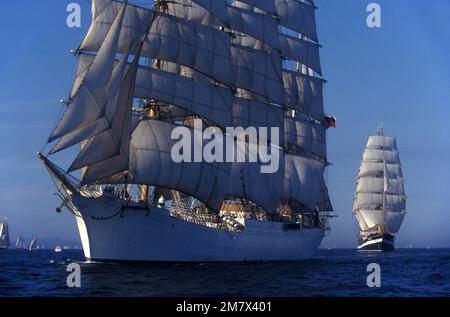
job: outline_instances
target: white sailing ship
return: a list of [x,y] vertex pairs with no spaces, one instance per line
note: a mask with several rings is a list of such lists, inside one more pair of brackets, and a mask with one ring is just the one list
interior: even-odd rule
[[29,250],[31,251],[35,249],[39,249],[38,242],[38,241],[36,237],[33,237],[31,241],[29,246]]
[[404,188],[404,183],[396,138],[383,135],[385,130],[381,127],[378,132],[374,135],[369,136],[368,142],[363,155],[357,179],[356,192],[354,199],[353,211],[358,221],[360,229],[358,249],[363,250],[390,251],[394,249],[394,243],[395,235],[399,230],[406,213],[406,198]]
[[6,249],[10,247],[10,240],[8,226],[6,219],[2,220],[4,221],[0,221],[0,249]]
[[20,235],[17,238],[15,247],[17,248],[15,249],[25,249],[23,237],[24,236]]
[[[86,259],[99,260],[162,261],[245,261],[306,259],[314,255],[328,227],[327,218],[333,210],[323,174],[328,165],[326,150],[326,129],[334,124],[334,117],[324,114],[322,87],[325,82],[321,74],[314,5],[312,0],[276,0],[258,1],[198,0],[156,1],[152,9],[110,0],[92,0],[92,23],[81,45],[74,53],[78,59],[77,75],[64,112],[47,143],[56,142],[48,154],[38,153],[58,187],[63,206],[75,215]],[[262,162],[174,162],[170,154],[176,141],[170,137],[176,127],[185,127],[195,136],[194,119],[206,126],[225,132],[228,127],[264,127],[280,129],[280,146],[268,137],[257,140],[260,148],[273,151],[279,156],[279,169],[273,173],[261,173]],[[76,144],[80,144],[80,152],[69,168],[61,169],[47,157]],[[246,133],[231,135],[233,145],[246,147],[251,141]],[[68,173],[81,170],[80,181]]]

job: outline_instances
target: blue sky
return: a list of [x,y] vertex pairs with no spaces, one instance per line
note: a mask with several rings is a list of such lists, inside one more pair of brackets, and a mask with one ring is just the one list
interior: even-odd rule
[[[323,48],[321,52],[323,70],[328,82],[325,88],[325,99],[327,111],[336,115],[339,127],[329,131],[328,145],[329,159],[333,164],[327,173],[332,198],[338,217],[332,221],[332,231],[322,244],[328,247],[355,247],[358,227],[351,211],[355,179],[360,159],[367,137],[383,120],[387,134],[397,136],[406,179],[407,203],[408,214],[398,236],[398,246],[412,245],[419,247],[450,247],[450,188],[447,183],[450,178],[450,20],[450,0],[392,0],[376,1],[354,0],[316,0],[318,10],[318,32]],[[77,0],[82,8],[82,27],[70,29],[65,24],[67,14],[64,8],[72,1],[52,0],[28,0],[4,1],[0,2],[0,37],[2,41],[0,53],[0,215],[8,218],[13,236],[20,233],[25,236],[56,237],[68,240],[78,240],[75,220],[66,212],[57,215],[54,208],[60,203],[53,194],[55,190],[45,170],[36,158],[36,152],[41,148],[62,108],[58,100],[66,98],[74,78],[76,59],[67,52],[78,46],[90,23],[90,3],[86,0]],[[366,5],[371,2],[379,2],[382,7],[382,28],[370,30],[366,25]],[[133,3],[147,3],[141,0]]]

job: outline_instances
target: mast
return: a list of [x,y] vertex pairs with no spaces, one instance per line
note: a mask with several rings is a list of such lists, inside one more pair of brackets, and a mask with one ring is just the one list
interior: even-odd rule
[[[382,203],[382,216],[381,233],[383,234],[385,233],[386,225],[386,210],[387,206],[386,197],[388,190],[389,183],[388,172],[386,161],[386,156],[384,150],[384,148],[382,148],[383,152],[383,182]],[[377,135],[384,137],[384,128],[383,121],[378,128]]]
[[385,157],[383,157],[383,175],[384,183],[382,195],[382,218],[381,231],[382,235],[385,231],[386,217],[386,197],[387,187],[386,185],[389,180],[387,178],[387,170]]
[[[144,107],[147,111],[145,113],[146,118],[157,118],[158,115],[157,106],[155,103],[150,100],[144,100]],[[144,184],[141,186],[140,201],[146,205],[148,204],[149,196],[149,184]],[[165,0],[155,0],[153,10],[160,12],[165,12],[167,9],[167,4]],[[160,69],[160,60],[156,59],[154,65],[155,63],[155,68]]]
[[378,127],[376,134],[377,135],[383,137],[384,137],[384,124],[382,121]]

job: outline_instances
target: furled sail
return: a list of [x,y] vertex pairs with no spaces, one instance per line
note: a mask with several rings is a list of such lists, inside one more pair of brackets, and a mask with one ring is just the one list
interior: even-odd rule
[[380,227],[385,227],[385,229],[394,234],[399,230],[405,214],[406,206],[406,198],[404,188],[404,183],[396,140],[395,138],[386,136],[381,132],[369,137],[366,148],[363,154],[357,180],[356,191],[353,203],[353,210],[358,220],[361,230],[367,230]]
[[[66,110],[48,141],[57,141],[49,154],[53,154],[76,144],[81,144],[81,151],[67,171],[82,170],[82,184],[124,183],[156,186],[171,189],[194,197],[212,209],[217,211],[227,197],[241,198],[254,203],[269,211],[274,211],[281,202],[291,201],[301,203],[306,209],[331,211],[332,207],[323,175],[327,164],[326,141],[326,129],[321,124],[324,114],[321,71],[315,19],[315,8],[312,1],[280,0],[230,2],[226,0],[180,0],[163,2],[164,12],[112,0],[92,0],[92,22],[88,32],[77,52],[78,62],[77,74]],[[272,144],[271,134],[258,138],[258,144],[279,155],[279,168],[273,173],[261,173],[262,164],[258,162],[173,162],[171,152],[176,141],[171,138],[172,130],[198,116],[205,122],[214,124],[223,132],[228,127],[280,128],[279,144]],[[156,117],[135,116],[131,110],[135,98],[148,100],[150,107],[158,108]],[[289,70],[284,66],[286,61],[297,62],[297,71]],[[401,190],[393,181],[391,188]],[[237,153],[246,149],[238,146]],[[169,117],[172,110],[178,115]]]

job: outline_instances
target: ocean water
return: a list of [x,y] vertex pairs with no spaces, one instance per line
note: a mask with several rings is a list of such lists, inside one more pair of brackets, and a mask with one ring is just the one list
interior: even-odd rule
[[[399,249],[391,253],[359,253],[355,250],[319,250],[317,256],[310,260],[299,262],[236,263],[161,264],[143,263],[102,263],[85,261],[81,250],[64,250],[60,253],[56,253],[52,250],[0,250],[0,296],[390,296],[450,296],[450,249]],[[73,262],[78,263],[81,269],[81,288],[70,288],[66,286],[67,265]],[[368,288],[366,280],[368,275],[367,266],[371,263],[379,263],[381,270],[381,288]]]

